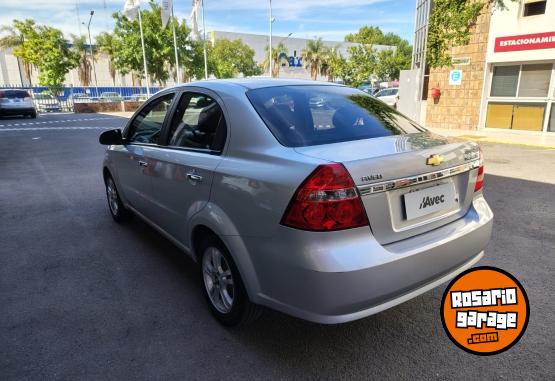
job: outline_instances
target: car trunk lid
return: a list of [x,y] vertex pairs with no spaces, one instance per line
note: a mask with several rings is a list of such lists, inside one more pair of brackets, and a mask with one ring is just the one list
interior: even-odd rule
[[399,135],[324,145],[294,148],[301,154],[333,162],[342,163],[350,173],[361,195],[373,234],[381,244],[392,243],[437,228],[465,215],[472,201],[479,160],[479,150],[477,144],[439,136],[428,132],[413,134]]

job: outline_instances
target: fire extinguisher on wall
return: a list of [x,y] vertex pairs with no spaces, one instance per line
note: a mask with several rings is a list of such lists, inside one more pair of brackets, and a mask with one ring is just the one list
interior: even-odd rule
[[434,104],[436,104],[438,103],[441,96],[441,90],[439,89],[439,85],[436,86],[438,87],[433,87],[431,90],[431,97],[433,98],[434,102]]

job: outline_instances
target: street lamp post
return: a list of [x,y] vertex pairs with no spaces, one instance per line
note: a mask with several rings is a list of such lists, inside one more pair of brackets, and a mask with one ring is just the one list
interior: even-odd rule
[[90,16],[87,27],[88,31],[89,42],[89,46],[92,63],[94,76],[95,84],[96,96],[99,97],[98,90],[97,76],[96,74],[95,63],[92,45],[91,33],[90,32],[90,27],[93,15],[94,15],[94,10],[90,10]]
[[270,14],[269,20],[270,24],[269,41],[269,65],[270,77],[273,78],[273,60],[272,45],[273,47],[272,40],[272,25],[274,21],[274,20],[272,16],[272,0],[269,0],[269,16]]

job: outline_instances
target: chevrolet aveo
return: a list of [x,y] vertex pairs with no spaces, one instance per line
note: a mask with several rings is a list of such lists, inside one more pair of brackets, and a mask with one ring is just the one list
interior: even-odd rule
[[429,132],[390,107],[359,90],[328,83],[282,80],[248,80],[206,81],[169,88],[153,96],[135,114],[123,130],[105,131],[99,141],[107,146],[103,170],[109,209],[115,221],[122,222],[132,213],[139,216],[197,261],[208,305],[217,319],[225,325],[235,325],[254,320],[264,306],[310,321],[329,324],[347,322],[374,314],[410,299],[445,282],[479,261],[491,235],[493,215],[482,194],[484,171],[480,149],[475,143],[452,140]]

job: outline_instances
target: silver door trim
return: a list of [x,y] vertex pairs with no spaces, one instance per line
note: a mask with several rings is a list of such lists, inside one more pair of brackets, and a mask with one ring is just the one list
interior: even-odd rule
[[379,193],[425,183],[454,176],[480,167],[482,161],[476,160],[471,162],[445,169],[403,178],[395,179],[372,184],[362,185],[357,187],[361,196]]

